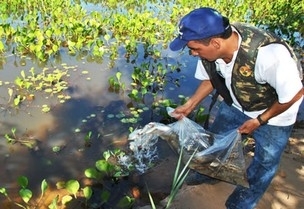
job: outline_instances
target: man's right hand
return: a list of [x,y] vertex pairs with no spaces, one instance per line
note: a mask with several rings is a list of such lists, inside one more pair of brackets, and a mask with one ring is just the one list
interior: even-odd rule
[[195,105],[193,105],[192,101],[191,103],[191,99],[189,100],[185,103],[186,104],[180,106],[176,108],[175,109],[172,113],[171,116],[179,120],[179,119],[183,119],[182,118],[187,116],[188,115],[195,109]]
[[189,115],[196,107],[199,103],[213,91],[213,87],[210,81],[208,80],[203,80],[199,86],[194,94],[185,104],[178,107],[175,110],[172,114],[174,115],[171,115],[177,119],[181,119],[181,118]]

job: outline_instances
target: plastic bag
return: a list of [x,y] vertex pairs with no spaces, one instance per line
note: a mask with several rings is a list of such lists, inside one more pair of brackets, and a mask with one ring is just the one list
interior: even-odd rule
[[[193,152],[196,152],[189,165],[190,168],[202,174],[210,176],[231,183],[248,187],[248,183],[246,175],[246,167],[241,135],[237,130],[233,130],[221,135],[214,134],[206,130],[198,124],[186,117],[185,117],[169,125],[172,129],[179,137],[180,146],[184,151],[183,162],[186,164]],[[170,116],[172,109],[167,109]]]

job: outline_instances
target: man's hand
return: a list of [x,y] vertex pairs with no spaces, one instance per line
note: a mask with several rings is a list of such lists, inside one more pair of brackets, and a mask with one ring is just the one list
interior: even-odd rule
[[208,80],[203,80],[199,86],[194,94],[185,104],[176,108],[172,115],[174,117],[177,119],[181,119],[181,118],[190,114],[202,100],[206,97],[213,91],[213,87],[210,81]]
[[191,100],[189,100],[183,105],[178,107],[173,111],[171,115],[175,118],[179,120],[180,119],[188,115],[192,112],[195,107],[192,103]]
[[250,119],[246,121],[240,126],[238,130],[240,132],[238,133],[245,134],[249,134],[251,133],[261,125],[259,121],[255,118],[254,119]]

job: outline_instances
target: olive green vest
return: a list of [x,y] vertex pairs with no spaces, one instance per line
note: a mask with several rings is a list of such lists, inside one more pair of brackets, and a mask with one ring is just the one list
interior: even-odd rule
[[[269,32],[244,24],[237,23],[232,25],[234,26],[242,37],[242,40],[236,59],[232,72],[231,85],[232,90],[236,98],[244,110],[251,111],[263,110],[271,106],[277,99],[277,95],[275,89],[268,84],[260,84],[256,82],[254,75],[255,64],[259,48],[272,43],[280,43],[287,47],[293,57],[296,58],[291,49],[281,38]],[[216,71],[215,63],[202,60],[202,62],[207,72],[214,87],[224,99],[226,103],[230,105],[233,103],[229,92],[225,85],[223,78],[220,77]]]

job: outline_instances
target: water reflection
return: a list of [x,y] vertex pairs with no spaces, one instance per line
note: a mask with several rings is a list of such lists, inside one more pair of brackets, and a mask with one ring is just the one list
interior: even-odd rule
[[[121,49],[118,57],[113,66],[106,57],[102,60],[88,59],[87,54],[79,54],[75,56],[70,56],[64,51],[46,63],[42,63],[29,57],[6,56],[0,76],[3,83],[0,87],[1,103],[0,131],[1,135],[0,147],[1,161],[0,186],[8,189],[10,193],[18,194],[17,178],[22,175],[28,177],[30,187],[37,191],[34,195],[39,193],[39,185],[44,178],[52,185],[61,180],[78,179],[83,178],[85,169],[94,165],[95,161],[101,158],[103,151],[116,148],[126,148],[129,124],[122,124],[119,117],[109,117],[109,115],[117,115],[128,112],[129,107],[133,105],[125,93],[117,93],[109,91],[108,78],[120,70],[124,74],[122,82],[129,85],[131,81],[130,74],[135,66],[153,59],[144,57],[140,50],[136,57],[130,57],[128,61],[124,55],[125,51]],[[60,103],[50,95],[46,96],[43,92],[35,94],[35,100],[24,105],[17,109],[7,106],[8,97],[7,88],[14,85],[14,81],[23,69],[27,73],[33,66],[37,72],[41,72],[43,68],[59,68],[63,66],[73,66],[68,78],[69,88],[66,92],[72,97],[64,103]],[[192,78],[193,71],[181,71],[178,76],[183,77],[180,81],[184,91],[178,92],[174,84],[168,84],[162,95],[165,98],[178,98],[178,94],[190,95],[198,82]],[[188,66],[193,69],[196,64],[195,59],[171,54],[167,51],[163,51],[163,58],[159,62],[175,64],[176,58],[185,63],[183,67]],[[5,138],[5,134],[11,134],[11,129],[16,129],[16,134],[19,138],[33,140],[37,142],[34,149],[30,149],[23,143],[8,144]],[[143,125],[151,121],[157,121],[161,118],[149,110],[144,112],[138,126]],[[50,104],[51,112],[43,113],[41,109],[42,104]],[[85,144],[84,138],[88,132],[92,133],[89,145]],[[151,105],[152,101],[146,98],[147,105]],[[83,74],[82,71],[88,71],[88,74]]]

